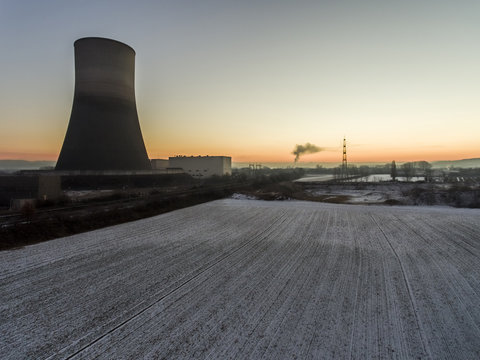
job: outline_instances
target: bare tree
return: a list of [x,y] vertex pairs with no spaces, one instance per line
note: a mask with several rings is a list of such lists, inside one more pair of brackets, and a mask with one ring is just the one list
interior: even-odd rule
[[391,166],[391,172],[390,172],[392,180],[395,181],[396,181],[397,173],[396,164],[394,160],[393,159]]
[[416,163],[417,168],[421,171],[424,177],[424,180],[427,182],[431,181],[432,169],[432,165],[426,161],[420,161]]
[[366,181],[370,173],[370,168],[367,166],[363,165],[359,167],[359,175],[362,179],[363,177],[365,182]]
[[411,179],[415,174],[415,168],[414,163],[410,162],[402,164],[402,167],[403,173],[407,181],[410,181]]
[[339,181],[337,180],[341,179],[341,168],[339,167],[335,167],[333,170],[333,176],[335,181]]

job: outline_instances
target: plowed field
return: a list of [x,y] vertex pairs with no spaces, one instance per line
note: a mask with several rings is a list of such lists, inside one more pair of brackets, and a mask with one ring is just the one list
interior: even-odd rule
[[273,202],[228,199],[216,201],[129,223],[0,253],[0,359],[46,358],[61,359],[178,358],[263,359],[382,359],[387,358],[480,359],[480,211],[463,209],[336,205],[293,201]]

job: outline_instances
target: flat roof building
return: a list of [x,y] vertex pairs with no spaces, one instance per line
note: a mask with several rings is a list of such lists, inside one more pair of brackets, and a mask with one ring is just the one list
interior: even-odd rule
[[169,168],[169,160],[167,159],[150,159],[151,165],[153,170],[160,170]]
[[169,157],[169,162],[168,167],[175,168],[181,168],[188,174],[196,178],[204,178],[216,175],[218,176],[231,175],[231,157],[223,156],[177,156],[173,157]]

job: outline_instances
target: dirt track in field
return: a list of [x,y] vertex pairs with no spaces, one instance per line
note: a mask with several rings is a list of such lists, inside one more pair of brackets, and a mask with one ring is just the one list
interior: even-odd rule
[[355,206],[288,201],[274,202],[229,199],[216,201],[129,223],[0,253],[0,359],[44,358],[132,358],[245,358],[286,359],[351,358],[355,359],[390,358],[472,359],[480,357],[480,211],[468,209]]

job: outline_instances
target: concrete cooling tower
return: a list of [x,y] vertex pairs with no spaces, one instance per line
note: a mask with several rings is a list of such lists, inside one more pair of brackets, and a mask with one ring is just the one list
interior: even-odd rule
[[114,40],[102,38],[81,38],[74,43],[75,53],[75,89],[71,116],[66,134],[55,170],[150,170],[151,168],[142,136],[137,113],[135,95],[134,82],[135,52],[130,46]]

